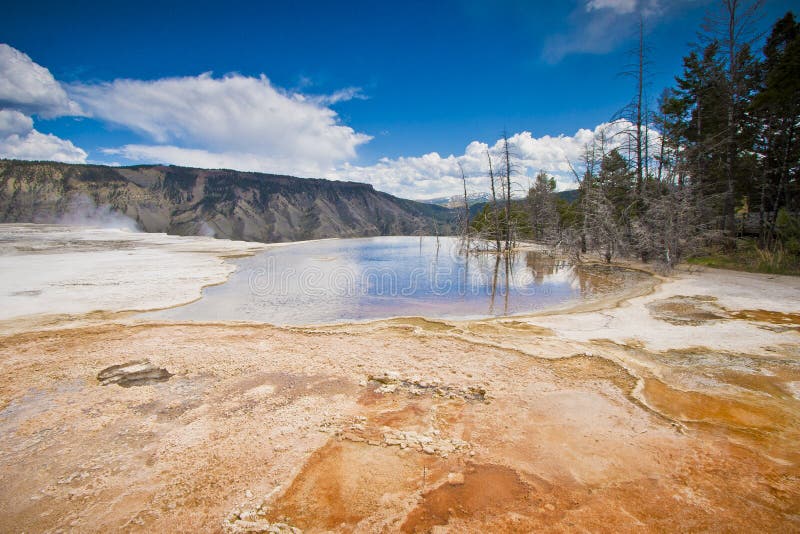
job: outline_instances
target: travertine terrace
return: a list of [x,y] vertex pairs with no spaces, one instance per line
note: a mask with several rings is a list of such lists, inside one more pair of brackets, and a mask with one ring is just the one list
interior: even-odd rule
[[[281,328],[258,324],[160,323],[138,319],[135,311],[171,306],[198,298],[203,285],[223,282],[232,267],[223,258],[256,252],[261,246],[243,243],[119,233],[62,230],[73,249],[4,251],[0,366],[0,531],[20,531],[320,532],[715,531],[791,531],[800,529],[800,307],[800,279],[717,271],[680,271],[666,278],[656,276],[628,294],[536,316],[465,322],[404,318],[352,325]],[[126,387],[97,380],[104,368],[143,361],[170,374],[165,379]],[[68,259],[76,269],[50,280],[34,267]]]

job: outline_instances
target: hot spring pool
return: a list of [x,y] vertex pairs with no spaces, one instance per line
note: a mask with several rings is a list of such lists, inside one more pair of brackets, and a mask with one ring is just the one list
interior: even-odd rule
[[376,237],[370,238],[325,240],[276,246],[251,257],[235,260],[238,269],[225,284],[205,288],[201,299],[187,305],[145,314],[150,319],[202,321],[252,321],[283,325],[298,325],[361,321],[403,316],[423,316],[431,318],[465,319],[529,313],[583,299],[590,299],[623,289],[644,279],[647,274],[621,268],[601,266],[576,266],[543,252],[519,251],[508,257],[484,253],[462,254],[456,238],[414,237]]

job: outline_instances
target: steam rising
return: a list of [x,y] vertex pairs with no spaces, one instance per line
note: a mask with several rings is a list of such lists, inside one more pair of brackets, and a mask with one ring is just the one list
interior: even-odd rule
[[104,204],[98,206],[92,198],[84,194],[80,194],[70,197],[66,212],[57,219],[56,223],[74,226],[86,226],[125,230],[132,232],[137,232],[141,231],[136,221]]
[[201,236],[212,237],[216,237],[216,233],[214,229],[205,221],[201,221],[198,227],[197,231],[197,235]]

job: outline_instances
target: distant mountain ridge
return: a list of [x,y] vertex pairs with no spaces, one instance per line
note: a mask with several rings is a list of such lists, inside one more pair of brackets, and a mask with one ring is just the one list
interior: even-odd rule
[[376,190],[369,184],[226,170],[212,170],[156,165],[118,167],[10,160],[0,160],[0,222],[61,222],[84,218],[90,220],[110,215],[125,215],[141,230],[182,235],[211,235],[222,238],[267,242],[273,242],[336,237],[358,237],[382,235],[452,234],[455,211],[446,208],[399,198]]
[[[442,197],[419,200],[419,202],[436,205],[453,209],[462,208],[463,210],[464,194],[447,197]],[[467,195],[469,205],[481,204],[489,201],[490,197],[489,193],[471,193]]]

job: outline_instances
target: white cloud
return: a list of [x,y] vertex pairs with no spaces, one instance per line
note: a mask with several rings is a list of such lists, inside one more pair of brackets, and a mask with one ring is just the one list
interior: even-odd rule
[[626,14],[631,13],[637,8],[637,0],[588,0],[585,10],[590,11],[602,9],[609,9],[621,14]]
[[350,87],[335,91],[329,95],[312,96],[307,98],[311,101],[321,105],[332,105],[340,102],[352,100],[367,100],[368,98],[363,92],[361,88],[355,87]]
[[273,86],[265,76],[257,78],[233,74],[218,79],[207,73],[194,77],[167,78],[150,81],[122,79],[100,84],[77,84],[69,86],[69,92],[86,110],[89,115],[133,130],[152,140],[153,144],[130,145],[116,149],[120,154],[143,160],[158,155],[166,163],[199,164],[203,162],[245,161],[237,165],[236,169],[273,171],[277,169],[267,167],[270,162],[294,163],[297,167],[318,174],[327,172],[338,164],[356,156],[356,148],[372,138],[341,123],[336,112],[326,105],[361,96],[358,90],[350,88],[326,97],[316,97],[287,92]]
[[[326,177],[371,183],[378,189],[403,197],[421,199],[457,195],[462,188],[459,162],[464,168],[470,192],[484,192],[489,189],[488,176],[487,149],[492,156],[496,166],[501,164],[502,140],[498,140],[492,145],[477,141],[471,142],[465,149],[464,154],[444,157],[434,152],[417,157],[383,158],[374,166],[356,166],[345,164],[335,172],[329,173]],[[528,185],[528,178],[542,170],[555,177],[560,190],[574,188],[576,184],[568,162],[574,163],[580,159],[586,145],[592,142],[594,137],[604,132],[608,140],[607,150],[620,145],[626,140],[623,136],[616,134],[629,127],[629,123],[621,122],[610,124],[601,124],[593,130],[581,129],[572,135],[534,137],[531,132],[525,131],[509,136],[509,143],[515,156],[514,184],[512,188],[516,194],[523,194]]]
[[[462,154],[443,157],[435,151],[418,157],[383,158],[371,166],[352,165],[358,147],[372,138],[341,123],[338,114],[330,106],[342,101],[366,98],[358,88],[346,88],[329,95],[309,95],[277,88],[264,76],[250,77],[234,74],[216,78],[209,74],[189,77],[142,80],[120,79],[106,83],[69,85],[66,93],[48,70],[34,63],[28,56],[6,45],[0,45],[0,109],[0,130],[0,157],[82,163],[88,154],[68,141],[36,130],[31,115],[50,116],[81,113],[140,133],[145,142],[107,148],[101,151],[123,162],[163,163],[206,168],[226,168],[314,177],[318,176],[371,183],[380,190],[412,199],[455,195],[462,188],[459,163],[465,167],[471,192],[488,191],[486,150],[499,162],[502,143],[470,142]],[[575,186],[567,161],[578,161],[585,145],[603,129],[618,130],[623,127],[618,124],[580,130],[572,135],[534,137],[530,131],[519,132],[508,138],[516,154],[516,192],[523,192],[532,176],[542,169],[557,178],[560,190]],[[588,11],[608,14],[627,13],[633,0],[592,0],[585,5]]]
[[17,111],[9,110],[0,110],[0,157],[12,159],[57,161],[71,163],[86,163],[87,153],[74,145],[69,141],[50,134],[44,134],[33,129],[33,122],[31,118]]
[[12,159],[59,161],[73,163],[82,163],[86,161],[87,153],[70,142],[51,134],[44,134],[34,129],[32,115],[50,118],[59,116],[80,114],[80,107],[69,99],[65,91],[48,70],[32,61],[29,56],[5,44],[0,44],[0,157]]
[[569,17],[569,28],[563,33],[552,35],[546,39],[542,54],[544,59],[552,63],[556,63],[568,55],[577,53],[596,54],[604,54],[610,52],[636,33],[641,16],[652,22],[668,10],[678,9],[690,0],[673,0],[666,6],[662,6],[660,0],[585,0],[582,4],[582,8],[577,8]]
[[47,118],[69,115],[80,115],[80,108],[76,103],[70,100],[62,87],[54,78],[49,70],[32,61],[30,57],[6,44],[0,44],[0,108],[8,108],[23,112],[29,115],[37,115]]
[[14,134],[25,134],[29,132],[33,129],[33,119],[17,111],[0,109],[0,137],[3,137]]

